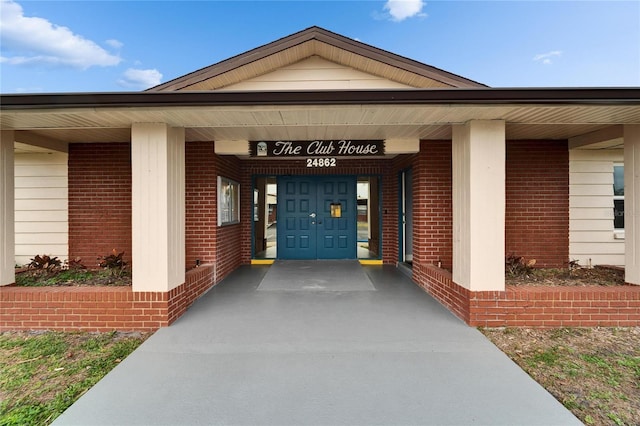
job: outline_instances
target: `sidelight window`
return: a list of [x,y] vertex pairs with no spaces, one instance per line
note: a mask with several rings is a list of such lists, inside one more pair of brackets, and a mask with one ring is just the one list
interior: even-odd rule
[[240,223],[240,184],[230,179],[224,177],[218,176],[218,226],[222,226],[232,224]]
[[613,186],[614,194],[613,200],[614,204],[614,228],[616,231],[620,231],[624,230],[624,165],[618,164],[614,166],[614,182]]

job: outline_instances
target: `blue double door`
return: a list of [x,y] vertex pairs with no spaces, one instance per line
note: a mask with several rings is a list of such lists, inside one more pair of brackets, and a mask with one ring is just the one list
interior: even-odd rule
[[356,176],[280,176],[277,181],[277,258],[282,259],[355,259],[357,254],[356,239]]

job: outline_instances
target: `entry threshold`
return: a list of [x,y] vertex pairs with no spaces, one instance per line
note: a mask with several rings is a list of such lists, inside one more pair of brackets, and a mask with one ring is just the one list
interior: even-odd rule
[[[361,265],[383,265],[383,261],[378,259],[358,259]],[[270,265],[274,263],[276,259],[252,259],[251,262],[252,265]]]

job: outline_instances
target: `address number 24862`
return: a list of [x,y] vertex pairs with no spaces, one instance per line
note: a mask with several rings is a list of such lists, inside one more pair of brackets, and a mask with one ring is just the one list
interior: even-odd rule
[[337,163],[336,158],[307,158],[306,161],[306,165],[308,168],[315,167],[336,167]]

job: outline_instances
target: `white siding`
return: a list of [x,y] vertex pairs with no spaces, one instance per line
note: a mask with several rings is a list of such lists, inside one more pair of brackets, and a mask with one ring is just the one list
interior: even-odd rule
[[316,56],[312,57],[263,75],[225,87],[223,90],[324,90],[357,89],[395,89],[410,88],[410,86],[356,70],[352,68],[329,61]]
[[584,150],[576,149],[570,151],[570,258],[578,260],[581,266],[604,264],[624,266],[624,239],[616,238],[613,223],[613,163],[623,163],[623,150]]
[[61,261],[67,259],[68,255],[68,178],[67,167],[68,155],[64,153],[15,153],[15,255],[17,264],[28,264],[31,258],[38,254],[45,254],[58,257]]

